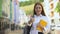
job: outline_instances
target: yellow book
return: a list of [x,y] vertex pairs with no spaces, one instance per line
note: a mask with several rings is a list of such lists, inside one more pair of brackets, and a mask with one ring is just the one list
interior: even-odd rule
[[[40,24],[44,27],[46,27],[47,23],[45,20],[39,20],[41,21],[37,24]],[[39,26],[37,26],[37,30],[42,31],[44,30]]]

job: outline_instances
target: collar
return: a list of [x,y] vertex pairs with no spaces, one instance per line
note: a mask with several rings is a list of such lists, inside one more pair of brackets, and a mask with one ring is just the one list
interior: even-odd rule
[[42,17],[42,14],[38,15],[40,16],[34,15],[34,17]]

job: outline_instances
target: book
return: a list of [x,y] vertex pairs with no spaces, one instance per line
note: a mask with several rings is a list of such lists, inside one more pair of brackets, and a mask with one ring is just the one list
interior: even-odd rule
[[[46,21],[42,19],[42,20],[39,21],[41,22],[37,23],[43,26],[41,27],[46,27],[47,23]],[[44,30],[39,26],[37,26],[37,30],[42,31]]]

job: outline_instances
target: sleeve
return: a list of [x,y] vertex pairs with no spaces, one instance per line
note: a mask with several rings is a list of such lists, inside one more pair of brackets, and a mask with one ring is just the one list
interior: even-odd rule
[[44,26],[44,31],[50,31],[51,20],[47,18],[46,17],[47,22],[47,26],[45,28]]

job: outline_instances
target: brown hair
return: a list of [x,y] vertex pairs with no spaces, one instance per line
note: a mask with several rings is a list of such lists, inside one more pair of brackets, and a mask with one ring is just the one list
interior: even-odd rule
[[41,3],[37,2],[34,6],[34,15],[36,15],[35,8],[38,4],[39,5],[42,7],[42,12],[40,13],[44,16],[46,16],[44,12],[44,11],[43,7]]

